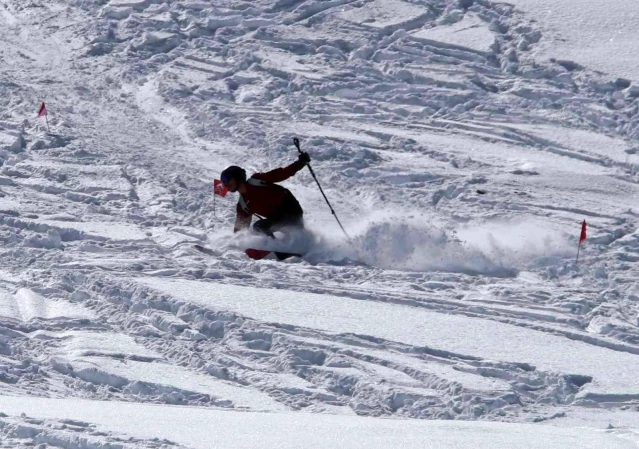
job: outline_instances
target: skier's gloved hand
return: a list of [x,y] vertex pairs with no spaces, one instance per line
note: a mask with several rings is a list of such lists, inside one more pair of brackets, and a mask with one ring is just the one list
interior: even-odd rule
[[307,152],[303,152],[301,153],[300,153],[298,158],[298,162],[304,166],[310,163],[311,159],[308,153]]

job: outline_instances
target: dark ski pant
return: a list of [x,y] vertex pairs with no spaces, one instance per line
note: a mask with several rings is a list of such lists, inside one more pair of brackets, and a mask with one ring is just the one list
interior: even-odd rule
[[267,235],[273,238],[275,238],[273,233],[287,228],[300,229],[304,229],[303,215],[293,216],[283,217],[279,219],[272,219],[266,218],[258,220],[253,226],[254,231],[258,233]]
[[279,231],[286,228],[304,228],[303,215],[303,210],[294,196],[289,193],[285,198],[281,205],[274,214],[266,218],[262,218],[253,225],[253,229],[258,233],[264,234],[274,238],[273,232]]
[[[255,232],[275,238],[273,233],[285,229],[304,229],[303,211],[296,199],[291,194],[291,199],[285,202],[277,213],[269,218],[263,218],[257,221],[253,226]],[[281,260],[297,255],[298,254],[275,252],[278,259]]]

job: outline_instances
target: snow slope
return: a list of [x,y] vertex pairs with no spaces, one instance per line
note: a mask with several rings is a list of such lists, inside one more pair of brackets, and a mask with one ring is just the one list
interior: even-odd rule
[[[176,297],[209,308],[220,308],[251,318],[338,333],[350,332],[421,347],[436,347],[449,353],[478,356],[490,360],[524,360],[543,370],[585,375],[594,378],[594,384],[585,386],[581,393],[587,394],[592,388],[598,393],[626,393],[639,397],[639,385],[634,374],[638,368],[639,359],[632,354],[596,348],[567,339],[502,323],[492,323],[462,316],[447,315],[383,302],[351,300],[327,295],[306,294],[290,291],[250,288],[219,284],[206,284],[195,281],[162,280],[148,278],[142,280],[145,284]],[[502,346],[504,341],[510,342],[507,347]]]
[[639,82],[639,73],[637,69],[637,49],[639,17],[639,6],[633,0],[617,1],[613,3],[603,0],[573,0],[566,2],[557,2],[550,0],[510,0],[509,2],[542,24],[548,31],[544,36],[539,56],[572,61],[590,69],[597,70],[612,76],[616,76]]
[[16,434],[42,431],[37,442],[73,442],[74,438],[65,435],[73,432],[81,437],[74,441],[90,440],[91,433],[111,433],[115,429],[133,436],[134,447],[153,447],[149,443],[163,444],[164,448],[184,447],[197,448],[223,447],[246,448],[263,447],[267,449],[284,448],[313,448],[338,447],[347,449],[373,447],[391,448],[432,446],[444,449],[467,447],[469,441],[478,449],[517,447],[569,449],[576,447],[587,449],[629,449],[637,446],[631,442],[605,432],[589,429],[575,435],[575,430],[519,424],[433,421],[424,422],[297,413],[270,414],[260,413],[232,413],[195,408],[158,407],[142,404],[33,398],[7,398],[2,399],[4,408],[13,414],[26,413],[29,418],[16,419],[0,418],[0,432],[8,430]]
[[[639,404],[639,289],[638,175],[639,91],[633,47],[635,3],[516,1],[507,3],[452,0],[274,0],[201,2],[189,0],[0,0],[0,414],[0,447],[209,447],[212,439],[224,447],[274,446],[337,447],[481,447],[636,447]],[[352,239],[345,239],[306,169],[284,183],[302,203],[309,232],[286,237],[284,246],[306,252],[304,258],[255,262],[243,255],[245,247],[274,244],[249,234],[232,234],[236,196],[212,197],[212,182],[227,165],[238,164],[255,173],[295,161],[294,136],[299,137],[327,194]],[[588,238],[577,265],[574,259],[582,220],[588,221]],[[48,104],[48,124],[34,116],[43,100]],[[210,248],[211,256],[195,250],[194,243]]]

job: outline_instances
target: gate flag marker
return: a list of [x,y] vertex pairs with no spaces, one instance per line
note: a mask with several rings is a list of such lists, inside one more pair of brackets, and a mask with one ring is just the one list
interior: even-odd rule
[[37,118],[44,116],[46,121],[48,131],[50,132],[50,130],[48,122],[48,114],[45,103],[43,101],[42,103],[38,113]]
[[215,179],[214,180],[214,202],[213,206],[214,210],[214,216],[216,216],[216,204],[215,197],[219,195],[220,196],[224,198],[227,194],[228,190],[221,180]]
[[577,254],[576,263],[578,263],[579,258],[579,254],[581,246],[586,240],[587,236],[587,224],[585,219],[582,224],[581,234],[580,237],[578,246],[578,250]]

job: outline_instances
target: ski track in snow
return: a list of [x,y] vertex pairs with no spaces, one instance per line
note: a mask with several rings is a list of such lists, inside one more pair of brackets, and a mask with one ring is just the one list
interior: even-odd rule
[[[374,417],[475,420],[601,426],[600,411],[619,418],[639,411],[639,387],[633,366],[639,364],[638,195],[639,80],[631,73],[600,73],[590,66],[592,52],[573,62],[574,36],[554,53],[551,35],[527,8],[485,1],[237,1],[113,0],[109,1],[7,0],[0,2],[0,286],[0,413],[4,396],[118,401],[258,412],[307,412]],[[295,160],[292,136],[299,136],[337,213],[354,239],[346,242],[307,170],[285,183],[301,201],[312,236],[295,236],[291,246],[303,245],[309,255],[284,262],[247,260],[241,249],[264,241],[232,233],[236,197],[212,199],[212,180],[230,163],[261,172]],[[99,431],[95,424],[52,416],[31,417],[0,414],[0,447],[41,444],[72,448],[82,438],[87,447],[182,447],[179,442]],[[588,239],[578,266],[574,260],[580,222],[588,220]],[[48,102],[50,131],[34,116],[41,101]],[[623,424],[621,433],[636,442],[633,426]],[[212,257],[194,250],[193,243],[212,249]]]

